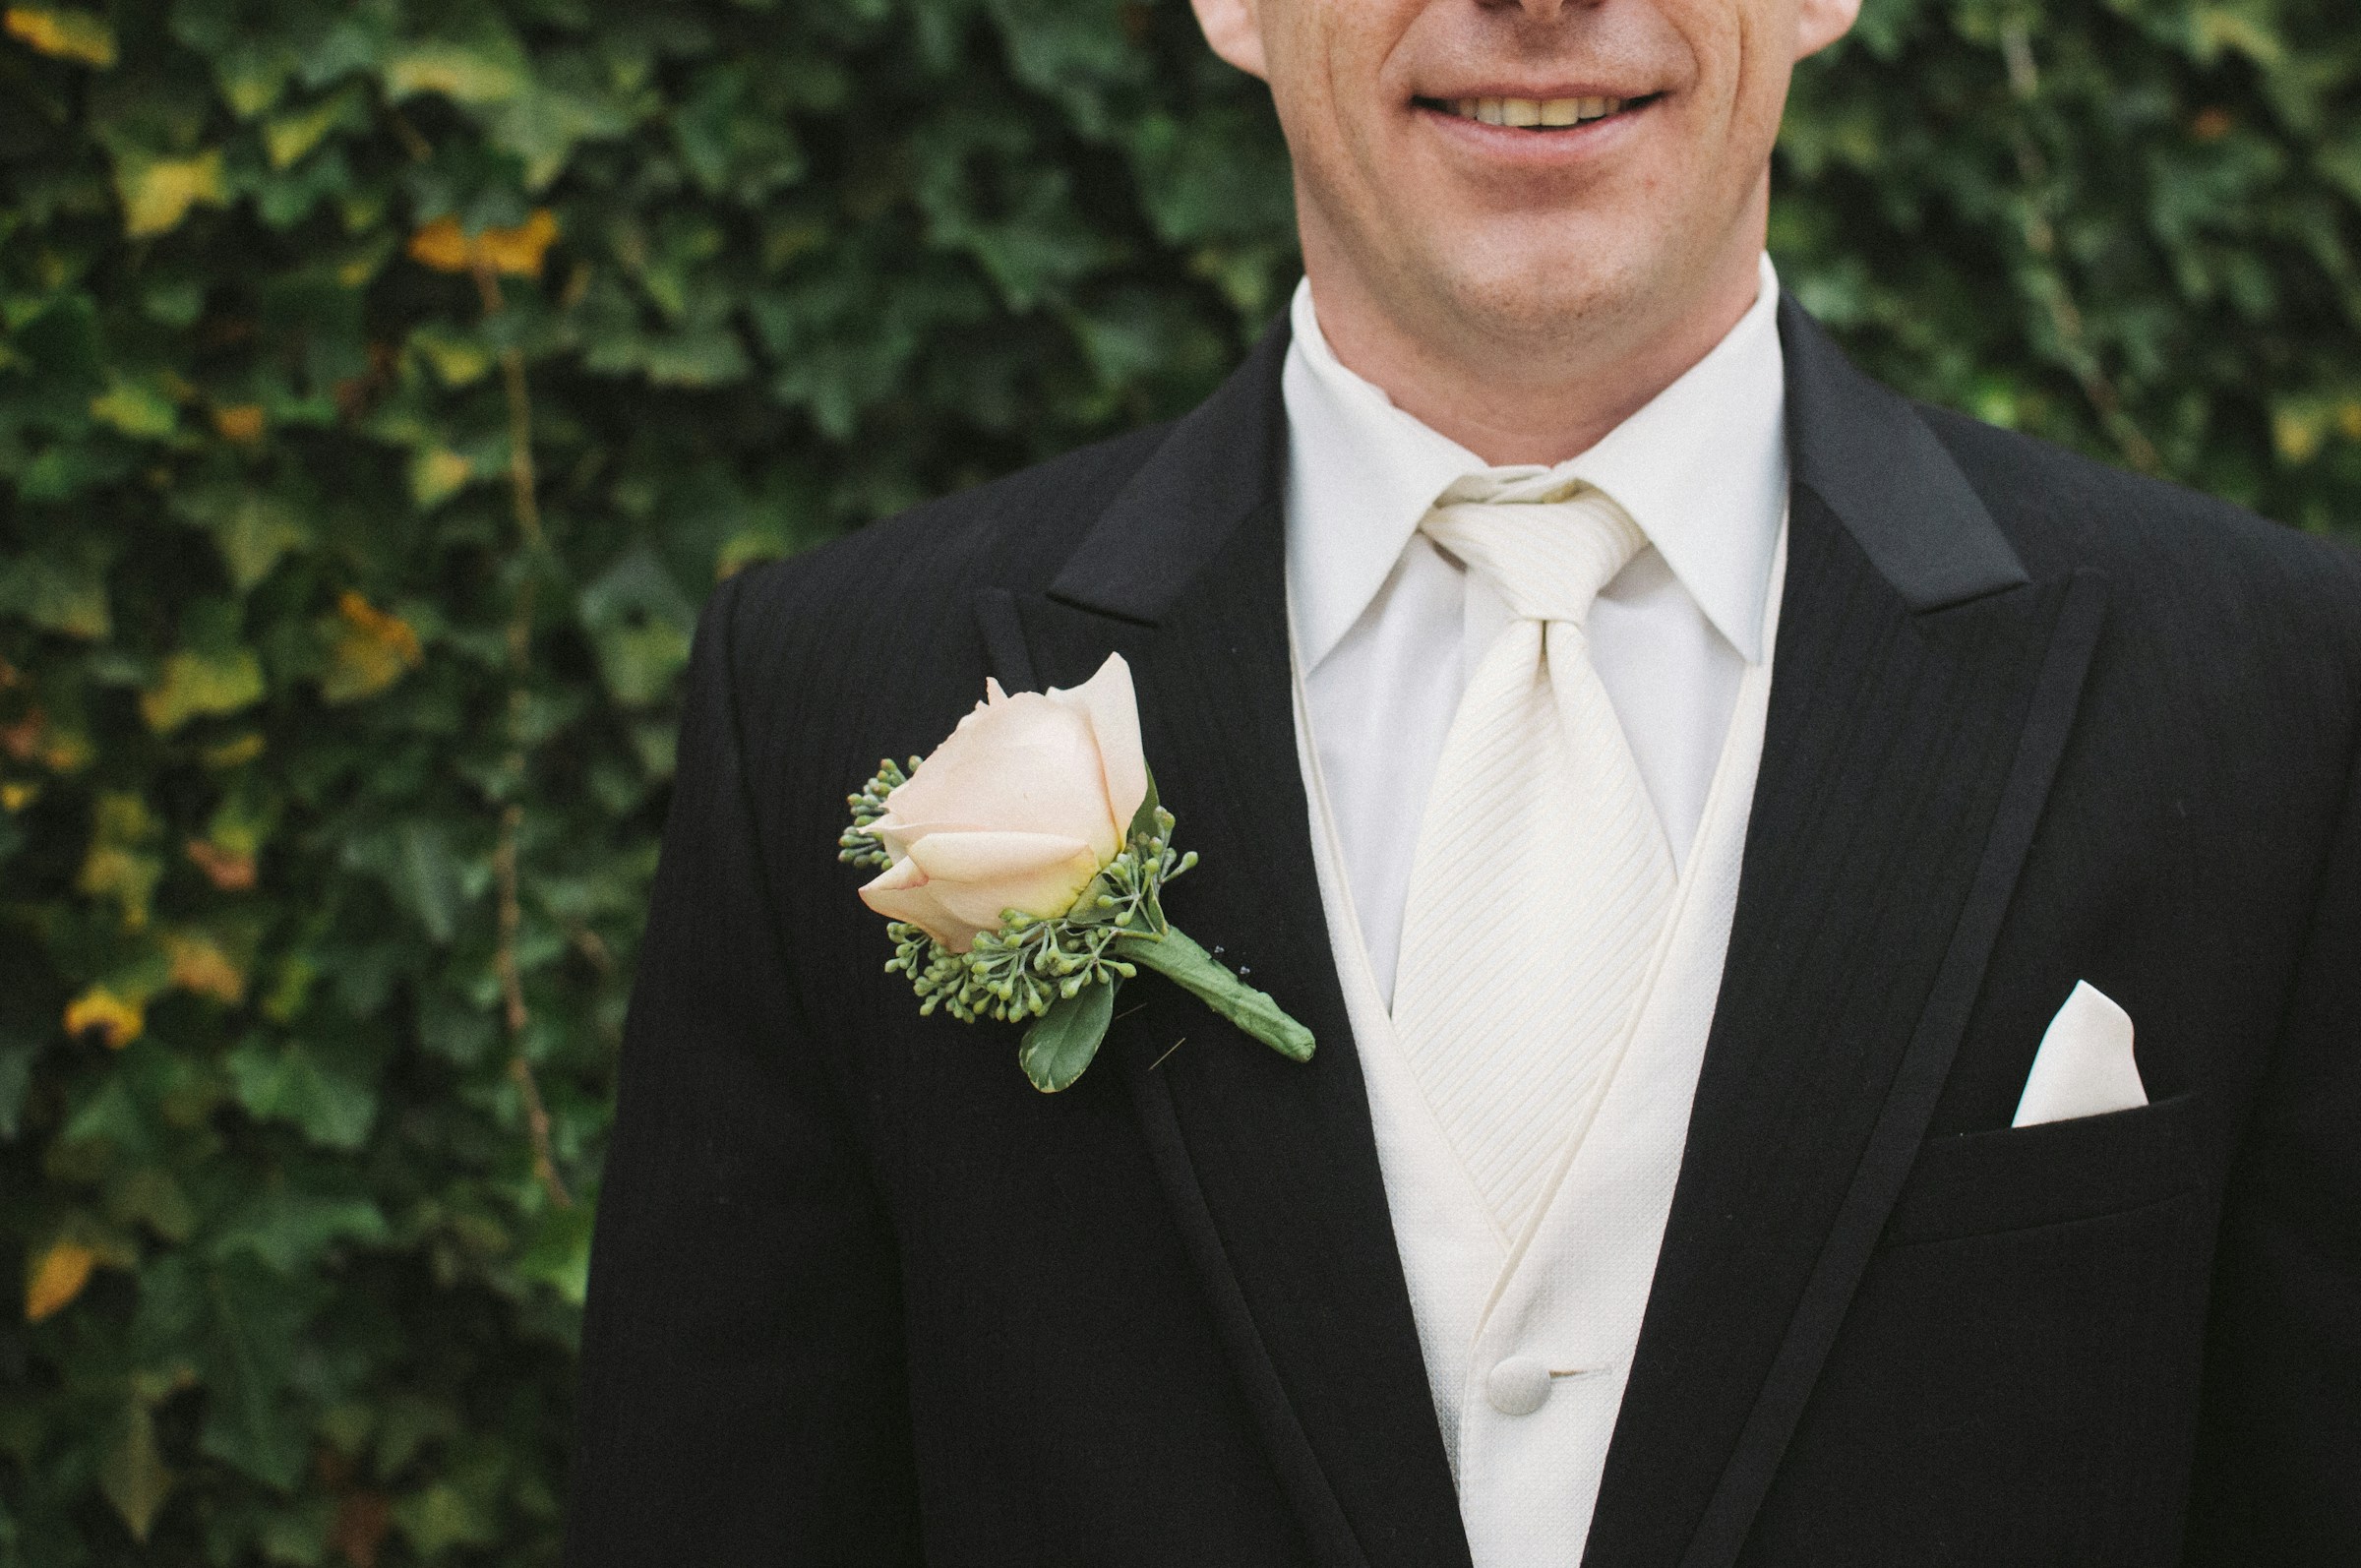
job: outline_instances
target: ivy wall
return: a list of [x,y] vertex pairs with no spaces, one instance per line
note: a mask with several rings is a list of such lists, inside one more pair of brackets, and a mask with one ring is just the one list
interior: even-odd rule
[[[1185,408],[1231,365],[1294,280],[1286,167],[1265,100],[1204,54],[1180,0],[706,0],[604,8],[578,0],[91,0],[0,6],[0,1565],[548,1563],[558,1535],[575,1336],[622,1008],[671,764],[671,708],[697,601],[719,575],[1075,444]],[[1854,40],[1799,77],[1773,241],[1788,281],[1880,373],[1919,394],[2214,490],[2315,530],[2361,520],[2361,27],[2348,0],[1872,0]]]

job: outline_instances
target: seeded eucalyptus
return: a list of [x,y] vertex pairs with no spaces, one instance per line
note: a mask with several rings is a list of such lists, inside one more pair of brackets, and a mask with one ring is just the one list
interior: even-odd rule
[[[891,864],[891,856],[878,837],[869,829],[887,813],[886,798],[892,789],[907,781],[905,770],[888,758],[880,761],[878,771],[858,792],[846,797],[852,819],[839,838],[840,862],[881,870]],[[915,771],[922,760],[914,755],[909,762],[909,770]]]

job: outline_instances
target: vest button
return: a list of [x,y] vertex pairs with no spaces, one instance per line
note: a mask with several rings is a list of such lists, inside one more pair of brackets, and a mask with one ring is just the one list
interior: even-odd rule
[[1513,1417],[1533,1414],[1544,1404],[1551,1392],[1551,1377],[1544,1363],[1531,1356],[1512,1356],[1500,1361],[1490,1370],[1485,1380],[1485,1392],[1488,1403],[1499,1413]]

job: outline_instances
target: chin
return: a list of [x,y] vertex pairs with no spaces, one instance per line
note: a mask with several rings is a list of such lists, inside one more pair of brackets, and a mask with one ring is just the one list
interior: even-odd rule
[[1496,340],[1519,343],[1527,349],[1555,340],[1571,345],[1593,338],[1638,312],[1644,302],[1662,289],[1659,271],[1623,254],[1572,251],[1562,233],[1551,244],[1481,242],[1449,256],[1442,273],[1452,312],[1466,329]]

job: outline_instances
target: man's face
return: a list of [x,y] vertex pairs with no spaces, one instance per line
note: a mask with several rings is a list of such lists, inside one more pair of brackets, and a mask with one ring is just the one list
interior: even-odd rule
[[1224,57],[1269,81],[1293,155],[1307,261],[1318,288],[1337,272],[1402,328],[1517,345],[1611,340],[1662,330],[1655,318],[1751,278],[1767,203],[1767,166],[1794,59],[1843,33],[1859,0],[1197,0],[1208,36]]

